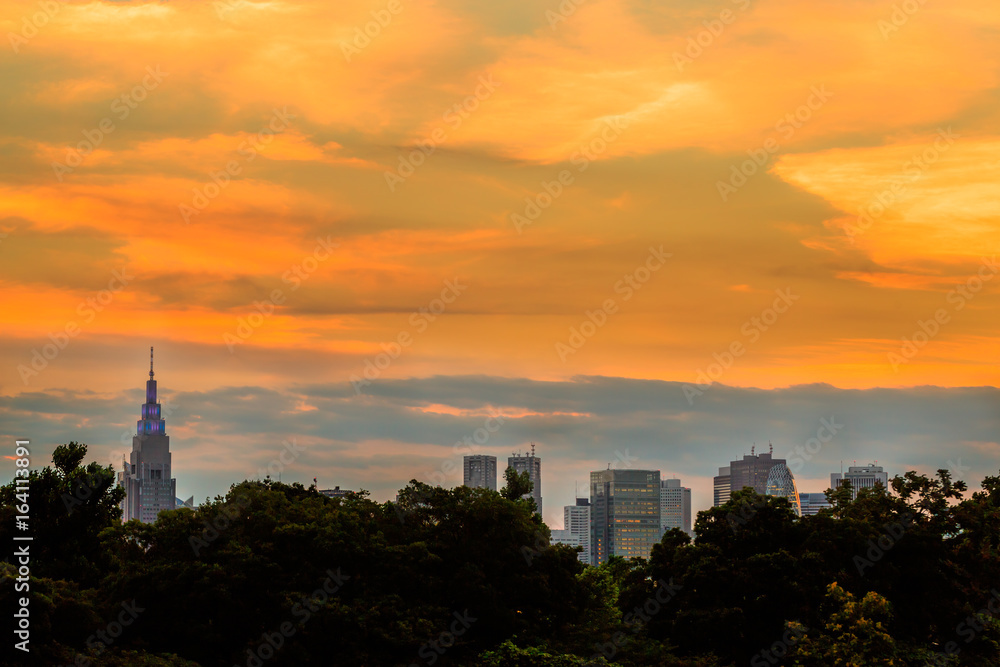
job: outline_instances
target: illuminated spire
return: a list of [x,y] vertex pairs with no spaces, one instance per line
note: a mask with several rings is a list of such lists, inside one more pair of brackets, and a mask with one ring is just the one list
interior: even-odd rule
[[161,416],[161,407],[157,400],[157,384],[154,378],[153,363],[153,347],[150,347],[150,365],[149,378],[146,389],[146,401],[142,406],[141,418],[137,423],[137,434],[141,436],[152,435],[165,435],[165,423]]

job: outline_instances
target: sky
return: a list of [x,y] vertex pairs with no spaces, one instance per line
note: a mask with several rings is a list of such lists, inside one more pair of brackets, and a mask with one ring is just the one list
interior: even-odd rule
[[[630,0],[375,2],[84,2],[1,2],[0,108],[0,443],[30,437],[40,467],[59,442],[86,441],[95,460],[119,465],[138,415],[152,345],[180,497],[211,498],[294,449],[281,479],[371,491],[376,500],[390,499],[411,477],[460,484],[461,438],[480,438],[479,452],[505,457],[534,445],[543,462],[544,519],[554,528],[591,471],[610,466],[656,468],[692,487],[696,511],[711,505],[711,476],[728,461],[772,443],[777,457],[808,441],[826,418],[845,425],[795,472],[801,491],[822,491],[842,463],[879,461],[892,474],[950,468],[972,484],[1000,470],[999,266],[1000,226],[1000,6],[993,2],[727,0],[716,2]],[[12,477],[12,460],[2,454],[0,476]]]

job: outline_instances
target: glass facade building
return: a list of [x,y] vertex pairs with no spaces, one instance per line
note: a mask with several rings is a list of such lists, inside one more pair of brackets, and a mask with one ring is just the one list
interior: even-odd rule
[[801,507],[800,500],[793,475],[785,463],[779,463],[772,467],[769,474],[766,485],[766,495],[787,498],[792,508],[797,516],[801,516]]
[[610,469],[590,473],[591,495],[591,536],[592,564],[597,565],[607,561],[613,554],[627,559],[635,557],[649,558],[652,546],[660,540],[660,472],[648,470],[619,470]]

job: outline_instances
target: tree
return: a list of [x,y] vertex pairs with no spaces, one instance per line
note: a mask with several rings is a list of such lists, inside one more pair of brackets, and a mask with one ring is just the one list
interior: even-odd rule
[[505,498],[509,500],[518,500],[532,493],[533,487],[528,471],[523,471],[519,473],[512,467],[507,467],[504,472],[505,484],[500,493]]
[[95,462],[82,466],[88,447],[83,443],[72,442],[56,447],[52,455],[53,465],[30,473],[26,497],[24,486],[18,487],[13,481],[0,488],[0,539],[9,544],[16,525],[18,494],[27,499],[30,510],[26,534],[32,535],[32,573],[38,576],[72,580],[89,587],[99,582],[107,565],[107,553],[102,549],[98,536],[102,530],[119,522],[124,491],[117,487],[115,474],[111,466],[103,467]]
[[[821,627],[814,629],[807,628],[798,623],[789,623],[791,652],[789,657],[793,665],[805,667],[824,667],[838,665],[864,667],[877,665],[926,664],[932,657],[931,652],[925,649],[905,647],[890,634],[892,606],[886,598],[874,592],[869,592],[860,600],[833,582],[828,588],[825,605],[828,609],[828,614]],[[935,664],[946,665],[956,663],[949,659]]]

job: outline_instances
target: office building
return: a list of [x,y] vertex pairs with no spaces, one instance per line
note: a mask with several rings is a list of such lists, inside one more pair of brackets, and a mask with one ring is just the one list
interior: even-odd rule
[[[578,556],[580,561],[589,564],[591,560],[590,538],[591,528],[591,510],[589,498],[577,498],[575,505],[564,506],[564,529],[565,535],[560,542],[583,547],[583,551]],[[557,531],[553,531],[553,541]]]
[[731,471],[729,466],[719,467],[718,475],[713,478],[713,506],[720,506],[729,501],[731,493]]
[[818,514],[819,510],[825,508],[830,508],[831,506],[826,497],[825,493],[799,493],[801,512],[801,516],[810,516]]
[[125,490],[125,497],[122,502],[123,521],[137,519],[144,523],[154,523],[161,511],[175,509],[177,504],[176,481],[171,475],[171,454],[169,450],[169,437],[165,432],[165,421],[161,415],[161,406],[157,401],[157,383],[154,378],[153,363],[153,349],[151,346],[149,379],[146,384],[146,401],[141,408],[141,419],[137,421],[137,431],[133,438],[132,449],[128,462],[123,460],[122,470],[118,474],[118,485]]
[[580,547],[584,550],[577,554],[579,560],[589,565],[589,560],[585,559],[590,556],[581,535],[575,534],[570,529],[555,529],[550,531],[551,533],[550,544],[561,544],[575,548]]
[[591,473],[591,534],[592,564],[597,565],[605,562],[612,556],[649,558],[652,548],[660,539],[660,471],[644,470],[609,469]]
[[729,466],[719,469],[719,475],[714,478],[715,494],[714,500],[716,507],[728,501],[732,493],[741,490],[745,487],[752,487],[758,494],[765,495],[767,491],[767,481],[773,466],[780,464],[785,464],[786,460],[773,458],[773,445],[769,452],[755,455],[755,447],[751,449],[751,454],[743,456],[741,460],[731,461]]
[[485,488],[495,491],[497,490],[497,457],[488,455],[465,455],[463,459],[463,485],[473,488]]
[[532,482],[532,490],[530,494],[525,494],[525,498],[530,497],[534,498],[538,514],[542,514],[541,469],[541,459],[535,455],[535,446],[533,442],[531,445],[531,453],[523,456],[519,453],[514,453],[508,460],[508,467],[513,468],[517,473],[528,472],[530,481]]
[[785,463],[781,462],[771,467],[766,484],[766,495],[786,498],[797,516],[801,516],[800,500],[793,475]]
[[849,466],[847,473],[831,473],[831,488],[836,489],[840,487],[843,479],[847,479],[851,482],[852,492],[852,499],[856,499],[859,490],[863,488],[874,488],[876,484],[880,484],[888,491],[888,475],[881,466],[872,464],[861,466]]
[[326,496],[332,498],[341,498],[355,492],[353,490],[343,489],[336,485],[334,489],[330,489],[318,490],[318,493]]
[[692,535],[691,524],[691,488],[683,487],[680,479],[671,478],[660,481],[660,499],[661,535],[672,528],[679,528],[689,535]]

